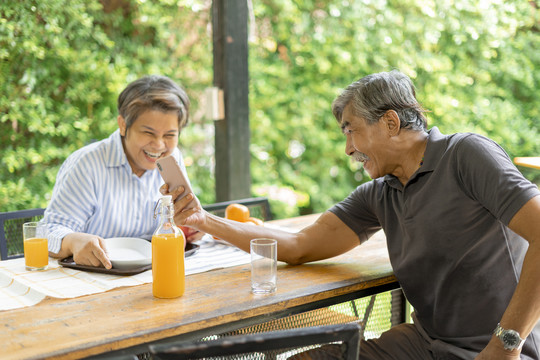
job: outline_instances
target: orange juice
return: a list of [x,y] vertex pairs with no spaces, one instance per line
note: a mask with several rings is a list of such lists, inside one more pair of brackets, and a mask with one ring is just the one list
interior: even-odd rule
[[153,296],[160,298],[173,298],[182,296],[185,290],[184,244],[184,238],[182,234],[176,236],[173,234],[159,234],[152,237],[152,262],[153,288]]
[[48,265],[48,247],[46,238],[30,238],[24,240],[23,245],[24,249],[25,263],[27,269],[45,269]]

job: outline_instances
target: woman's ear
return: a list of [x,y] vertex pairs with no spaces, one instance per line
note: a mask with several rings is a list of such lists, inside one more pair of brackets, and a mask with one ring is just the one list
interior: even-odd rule
[[393,110],[388,110],[383,116],[383,120],[386,128],[390,136],[395,136],[399,134],[400,130],[400,122],[399,115]]
[[123,138],[126,134],[126,128],[127,128],[125,120],[120,114],[117,118],[118,126],[120,130],[120,134]]

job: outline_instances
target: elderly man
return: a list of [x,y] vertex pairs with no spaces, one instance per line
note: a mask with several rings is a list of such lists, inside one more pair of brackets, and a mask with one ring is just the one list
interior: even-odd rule
[[[406,296],[414,308],[414,323],[395,326],[378,338],[361,343],[360,359],[540,359],[540,328],[536,326],[540,317],[540,190],[520,174],[502,148],[487,138],[471,133],[444,135],[435,127],[427,132],[424,111],[416,99],[414,86],[407,76],[397,71],[368,75],[348,86],[333,103],[333,112],[346,138],[346,154],[363,163],[365,170],[374,180],[359,186],[344,200],[327,211],[312,225],[295,234],[241,224],[208,214],[201,208],[186,210],[185,206],[195,195],[190,195],[176,202],[176,221],[222,238],[249,252],[249,240],[258,237],[272,237],[278,240],[279,259],[292,265],[336,256],[356,247],[382,228],[386,235],[391,264]],[[172,195],[179,196],[180,189]]]

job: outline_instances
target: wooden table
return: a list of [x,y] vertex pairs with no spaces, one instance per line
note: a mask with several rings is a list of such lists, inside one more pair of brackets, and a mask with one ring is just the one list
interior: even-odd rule
[[515,157],[513,162],[517,165],[536,169],[540,169],[540,157]]
[[[132,352],[145,352],[147,343],[174,338],[196,338],[231,330],[280,317],[337,303],[399,287],[389,263],[384,236],[380,232],[374,238],[346,254],[330,259],[297,266],[290,266],[284,263],[278,264],[278,291],[271,295],[253,295],[250,291],[250,264],[186,276],[186,293],[182,298],[165,300],[152,297],[151,284],[114,289],[108,292],[69,299],[46,299],[34,306],[0,312],[0,337],[2,345],[2,359],[41,359],[45,358],[66,359],[81,358],[113,351],[117,354]],[[302,227],[314,221],[317,214],[275,222],[278,226]]]

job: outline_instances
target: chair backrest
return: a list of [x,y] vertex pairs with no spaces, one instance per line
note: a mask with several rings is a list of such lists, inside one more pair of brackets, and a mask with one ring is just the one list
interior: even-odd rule
[[44,208],[35,208],[37,209],[32,209],[0,213],[0,256],[1,260],[5,260],[24,256],[23,243],[22,226],[25,222],[38,221],[42,218],[45,210]]
[[272,220],[272,215],[269,202],[266,197],[258,197],[254,198],[248,198],[216,203],[202,206],[207,211],[219,216],[224,217],[226,207],[231,204],[235,203],[240,204],[247,206],[250,211],[250,216],[258,218],[267,221]]
[[[39,221],[43,216],[45,209],[43,208],[32,209],[0,213],[0,259],[5,260],[24,256],[22,230],[22,224],[26,222],[35,221]],[[204,206],[205,210],[220,216],[224,216],[226,207],[230,204],[237,203],[245,205],[249,208],[251,216],[259,218],[265,221],[272,220],[272,215],[267,197],[258,197],[256,198],[249,198],[211,204]]]
[[297,328],[287,330],[220,338],[216,340],[175,342],[166,344],[149,345],[149,349],[154,358],[166,360],[198,359],[207,357],[232,359],[249,358],[274,358],[278,355],[293,356],[298,353],[311,349],[316,345],[337,344],[331,348],[340,354],[331,353],[335,358],[355,360],[359,357],[360,335],[361,326],[356,323],[343,324],[304,328]]

